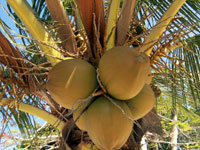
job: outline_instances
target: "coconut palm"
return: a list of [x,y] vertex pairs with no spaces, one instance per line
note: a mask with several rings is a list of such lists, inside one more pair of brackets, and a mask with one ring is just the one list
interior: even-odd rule
[[[47,77],[49,72],[57,63],[69,58],[73,59],[77,58],[82,59],[90,63],[98,70],[98,64],[102,56],[110,49],[116,46],[125,46],[132,47],[148,55],[150,60],[152,81],[151,85],[158,100],[158,104],[162,105],[159,101],[160,94],[170,95],[171,113],[173,116],[171,122],[177,122],[177,118],[181,110],[185,110],[189,113],[199,118],[199,103],[200,97],[199,82],[199,72],[200,68],[199,57],[199,28],[200,1],[180,0],[169,1],[149,0],[113,0],[109,1],[97,0],[77,0],[73,1],[65,0],[33,0],[29,3],[25,0],[5,0],[8,4],[8,9],[2,8],[13,21],[16,25],[18,31],[13,30],[6,21],[1,18],[0,23],[1,27],[0,38],[0,79],[1,83],[0,94],[1,113],[3,117],[0,138],[13,118],[22,133],[29,137],[28,140],[24,139],[20,143],[26,143],[30,149],[48,149],[48,145],[53,144],[61,149],[81,149],[84,147],[89,149],[96,148],[86,133],[78,129],[75,124],[76,120],[73,120],[72,114],[75,110],[69,110],[62,107],[53,99],[46,86]],[[156,109],[154,109],[141,119],[133,121],[134,125],[132,134],[122,149],[139,149],[141,140],[147,131],[161,136],[166,135],[161,127],[160,117],[166,117],[162,114],[157,115]],[[30,114],[37,116],[48,122],[51,126],[46,126],[42,128],[38,127]],[[171,136],[172,148],[176,149],[178,140],[184,142],[189,140],[184,137]],[[85,101],[96,95],[103,94],[94,91]],[[152,136],[146,135],[147,140],[154,144]],[[173,123],[172,134],[177,130],[177,124]],[[54,131],[56,135],[53,140],[50,140]],[[187,135],[192,137],[193,132],[187,133]]]

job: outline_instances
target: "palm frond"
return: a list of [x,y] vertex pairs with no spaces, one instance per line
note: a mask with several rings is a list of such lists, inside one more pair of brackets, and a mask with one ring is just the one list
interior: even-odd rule
[[[71,25],[65,10],[62,4],[59,0],[46,0],[46,3],[50,13],[56,25],[56,30],[58,34],[58,37],[60,37],[62,47],[67,51],[71,53],[77,53],[77,48],[74,34],[73,33]],[[63,34],[64,33],[66,34]]]
[[50,62],[54,64],[59,61],[58,59],[62,58],[61,54],[59,51],[52,48],[51,45],[55,45],[56,43],[51,36],[45,29],[41,23],[39,22],[35,16],[33,11],[29,4],[25,1],[17,0],[19,1],[13,1],[7,0],[7,1],[12,7],[23,22],[31,34],[35,39],[38,44],[46,55]]
[[[3,31],[7,31],[7,35],[10,40],[5,37],[3,33],[0,33],[0,50],[1,64],[0,71],[1,69],[0,80],[1,85],[0,92],[1,90],[0,97],[2,103],[2,98],[7,99],[6,102],[7,104],[23,102],[28,103],[37,107],[39,106],[38,110],[45,110],[44,106],[48,104],[46,102],[40,103],[42,102],[40,98],[48,101],[51,106],[51,103],[48,98],[44,98],[46,93],[39,91],[37,86],[34,82],[36,78],[37,81],[43,81],[46,76],[44,70],[46,69],[40,65],[39,66],[32,63],[32,57],[29,57],[29,54],[26,52],[22,54],[18,47],[14,47],[9,41],[16,45],[13,36],[9,31],[9,28],[4,24],[1,26]],[[8,105],[1,107],[1,113],[4,117],[2,124],[2,133],[5,131],[10,119],[14,120],[21,132],[27,136],[29,136],[33,134],[37,135],[36,128],[35,129],[36,124],[33,120],[32,115],[24,112],[26,110],[20,109],[24,111],[22,112],[17,110],[17,107],[11,107]],[[39,95],[37,96],[41,97],[39,98],[31,94]],[[41,73],[41,68],[43,70]]]
[[123,3],[123,5],[121,9],[122,9],[120,14],[119,17],[117,24],[117,34],[116,43],[117,47],[119,45],[123,45],[125,41],[127,34],[129,25],[130,25],[131,20],[134,10],[136,2],[136,0],[128,1],[130,0],[125,0]]
[[148,55],[150,54],[153,47],[152,48],[152,44],[154,47],[155,42],[157,41],[164,31],[175,15],[181,7],[185,2],[185,0],[179,1],[181,0],[175,0],[170,6],[165,13],[164,13],[162,17],[156,24],[150,32],[150,34],[146,36],[144,43],[144,47],[143,45],[140,49],[140,51],[145,51]]
[[[51,67],[46,58],[45,53],[40,50],[39,46],[42,44],[49,48],[62,53],[64,57],[73,56],[71,57],[85,59],[97,67],[99,60],[104,53],[108,43],[112,48],[115,44],[133,47],[140,49],[143,45],[144,52],[146,50],[145,46],[149,47],[148,42],[153,40],[152,51],[148,52],[151,64],[153,79],[153,87],[156,86],[160,88],[168,99],[166,104],[170,104],[170,111],[172,111],[172,106],[177,109],[199,117],[200,97],[199,83],[200,78],[199,47],[200,49],[199,38],[200,26],[199,21],[200,11],[200,1],[186,1],[177,14],[172,16],[168,16],[162,21],[163,16],[173,3],[178,1],[143,0],[131,1],[126,0],[116,1],[90,0],[86,1],[80,0],[75,1],[71,0],[60,1],[56,0],[33,0],[29,3],[39,23],[52,38],[56,46],[42,40],[33,39],[24,25],[18,17],[9,6],[11,15],[19,30],[16,34],[10,27],[0,19],[1,28],[4,33],[0,33],[0,51],[1,75],[0,82],[1,86],[0,91],[0,98],[7,98],[8,103],[17,102],[21,102],[24,104],[31,105],[42,111],[50,112],[51,114],[64,120],[66,119],[62,112],[70,116],[68,112],[57,104],[51,97],[45,87],[48,72]],[[27,130],[30,135],[30,143],[32,137],[37,134],[37,128],[33,117],[14,108],[7,105],[0,110],[7,123],[12,115],[23,133]],[[153,29],[159,26],[168,19],[167,23],[159,34]],[[189,141],[183,135],[187,133],[181,129],[180,137],[186,141]],[[16,43],[15,38],[21,38],[23,43]],[[188,132],[188,136],[193,136],[194,130]],[[113,2],[119,2],[116,6],[112,9]],[[31,130],[27,128],[23,130],[27,125],[31,125]],[[163,100],[159,99],[157,104],[160,105]],[[82,22],[84,27],[80,26],[78,22]],[[181,118],[178,118],[178,123],[181,124]],[[71,55],[74,51],[78,56]],[[58,7],[51,7],[56,3]],[[59,29],[66,32],[62,34],[60,30]],[[9,40],[5,39],[5,34]],[[155,94],[160,94],[160,90]],[[44,108],[47,104],[48,109]],[[107,18],[107,23],[104,22]],[[61,60],[66,58],[59,58]],[[169,17],[171,22],[169,23]]]
[[118,13],[120,5],[120,0],[111,0],[109,8],[109,12],[107,20],[106,35],[106,50],[110,50],[109,49],[114,47],[115,45],[116,30],[117,24]]

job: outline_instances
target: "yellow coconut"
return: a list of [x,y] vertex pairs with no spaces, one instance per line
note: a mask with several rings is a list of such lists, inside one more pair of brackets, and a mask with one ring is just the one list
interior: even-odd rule
[[[85,117],[86,111],[84,111],[85,109],[89,104],[89,102],[85,103],[81,103],[76,106],[74,110],[75,110],[73,114],[73,119],[75,120],[73,121],[78,120],[75,122],[78,127],[80,129],[84,131],[86,131],[86,126]],[[80,118],[77,120],[78,116]]]
[[[133,125],[132,121],[128,120],[116,106],[111,102],[103,96],[102,96],[98,98],[91,104],[86,112],[86,128],[89,135],[89,136],[97,147],[102,150],[110,150],[119,149],[124,145],[128,138],[132,130]],[[114,100],[114,101],[117,105],[121,107],[121,109],[125,111],[126,115],[131,116],[131,113],[128,107],[125,103],[126,102],[120,101]]]
[[85,61],[80,59],[69,59],[61,62],[55,65],[50,71],[48,75],[47,88],[51,95],[57,103],[64,107],[71,110],[73,105],[77,100],[86,98],[93,92],[97,85],[96,73],[95,69],[92,65]]
[[145,83],[145,81],[148,75],[150,65],[148,56],[145,53],[137,51],[136,49],[128,47],[121,46],[119,47],[115,47],[111,49],[104,54],[100,60],[99,67],[99,72],[100,78],[104,86],[107,90],[109,94],[116,98],[116,99],[125,100],[129,99],[135,96],[140,92],[143,87]]
[[149,72],[147,77],[145,81],[145,84],[151,84],[152,80],[151,68],[149,68]]
[[151,111],[154,106],[156,102],[156,99],[153,91],[150,85],[145,84],[145,85],[139,94],[133,98],[127,101],[129,107],[132,113],[132,118],[133,120],[137,120],[141,118],[147,114],[147,113]]

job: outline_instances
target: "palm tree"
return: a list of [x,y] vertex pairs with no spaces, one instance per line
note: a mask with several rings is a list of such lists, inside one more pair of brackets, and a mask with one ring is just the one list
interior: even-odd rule
[[[79,58],[87,61],[97,69],[100,58],[111,48],[117,46],[125,46],[134,47],[138,50],[145,53],[149,56],[152,72],[153,79],[151,85],[156,96],[159,97],[162,92],[170,96],[172,105],[171,114],[174,116],[171,121],[176,122],[180,111],[183,109],[199,118],[199,112],[200,92],[199,87],[200,83],[199,73],[200,69],[199,56],[199,19],[200,1],[180,0],[169,1],[165,0],[161,1],[157,0],[94,0],[77,0],[73,1],[65,0],[33,0],[29,3],[24,0],[6,0],[8,4],[8,12],[2,5],[2,10],[4,10],[15,23],[19,31],[14,31],[9,26],[6,21],[1,18],[0,23],[1,27],[0,36],[0,82],[1,80],[0,97],[1,113],[3,118],[0,138],[13,117],[21,132],[32,137],[27,140],[23,139],[22,142],[30,141],[27,144],[31,150],[36,147],[38,149],[47,146],[52,143],[48,138],[44,139],[45,134],[51,134],[56,129],[55,134],[62,134],[61,140],[58,135],[53,141],[54,145],[58,145],[62,149],[80,149],[84,147],[90,149],[94,147],[86,132],[80,131],[76,126],[72,117],[73,110],[68,110],[60,106],[51,96],[46,87],[46,82],[49,70],[57,63],[68,58]],[[164,135],[161,125],[159,116],[164,117],[160,113],[158,117],[155,108],[149,114],[134,122],[133,134],[129,138],[127,142],[122,149],[139,149],[141,140],[144,135],[149,139],[148,131],[154,134]],[[171,148],[176,150],[178,141],[186,141],[189,139],[177,138],[177,124],[175,123],[171,131],[176,134],[171,137]],[[40,117],[49,123],[51,127],[40,128],[36,126],[30,114]],[[149,143],[154,143],[151,137]],[[187,135],[192,136],[193,132]]]

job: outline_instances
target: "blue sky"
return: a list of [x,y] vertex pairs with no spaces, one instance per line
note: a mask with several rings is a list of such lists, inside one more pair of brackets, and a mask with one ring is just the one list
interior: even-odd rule
[[[6,13],[1,6],[0,11],[0,18],[5,22],[13,29],[17,31],[17,29],[14,23]],[[0,3],[7,11],[7,5],[6,7],[7,3],[6,5],[6,0],[1,0]]]
[[[0,8],[0,17],[9,27],[13,29],[14,32],[18,32],[18,30],[14,22],[13,21],[7,14],[4,10],[5,9],[1,8],[3,7],[9,12],[7,8],[7,4],[6,0],[0,0],[0,3],[2,7],[1,7]],[[15,39],[17,43],[21,43],[21,40],[18,38]],[[31,4],[31,0],[27,0],[30,4]],[[3,31],[1,29],[0,27],[0,31]]]

